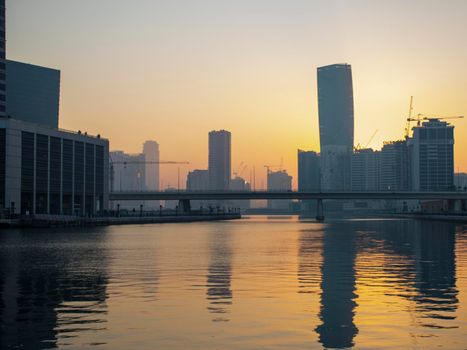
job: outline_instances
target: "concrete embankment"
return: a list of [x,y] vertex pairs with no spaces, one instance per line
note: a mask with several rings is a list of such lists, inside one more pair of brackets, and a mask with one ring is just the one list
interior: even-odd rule
[[163,223],[187,223],[192,222],[215,221],[232,220],[241,219],[241,215],[237,213],[232,213],[228,214],[202,215],[157,216],[129,217],[108,217],[88,218],[66,217],[40,217],[0,220],[0,227],[64,227],[97,226],[117,225],[140,224]]

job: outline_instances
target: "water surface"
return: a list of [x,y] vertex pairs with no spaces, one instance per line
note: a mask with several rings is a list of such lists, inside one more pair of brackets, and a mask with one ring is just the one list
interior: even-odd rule
[[391,349],[467,349],[467,227],[457,224],[403,220],[358,220],[332,221],[322,224],[291,217],[279,218],[254,217],[230,222],[123,226],[84,229],[0,230],[0,349],[246,349],[320,349],[324,348]]

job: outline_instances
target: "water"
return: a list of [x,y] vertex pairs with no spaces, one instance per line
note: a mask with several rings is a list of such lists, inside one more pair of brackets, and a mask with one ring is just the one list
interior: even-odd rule
[[0,230],[0,349],[7,349],[241,349],[320,349],[324,348],[393,349],[467,349],[467,227],[455,224],[404,220],[352,220],[318,223],[290,218],[255,217],[239,221],[227,222],[104,227],[79,230],[62,229],[46,230]]

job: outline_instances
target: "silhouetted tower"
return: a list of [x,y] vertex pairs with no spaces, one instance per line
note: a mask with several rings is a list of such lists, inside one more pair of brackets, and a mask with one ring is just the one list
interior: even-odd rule
[[231,133],[224,130],[214,131],[209,132],[209,184],[211,190],[228,190],[231,177]]
[[156,163],[160,161],[159,145],[156,141],[148,140],[143,145],[143,153],[145,156],[145,161],[149,163],[146,166],[146,172],[145,176],[146,186],[146,190],[153,191],[160,191],[160,173],[159,164]]
[[354,117],[352,77],[351,66],[347,64],[335,64],[318,68],[318,97],[319,115],[321,158],[321,187],[323,191],[350,190],[350,167],[354,141]]

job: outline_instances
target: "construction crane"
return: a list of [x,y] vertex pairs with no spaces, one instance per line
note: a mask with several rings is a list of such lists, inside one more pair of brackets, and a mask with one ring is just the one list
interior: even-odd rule
[[126,168],[127,165],[156,164],[190,164],[189,162],[185,161],[113,161],[110,157],[109,161],[110,169],[110,177],[111,191],[115,190],[114,189],[114,185],[115,173],[114,165],[122,164]]
[[423,120],[429,120],[427,121],[434,120],[438,120],[455,119],[461,119],[465,117],[463,116],[440,116],[430,115],[418,114],[418,117],[422,119]]
[[369,144],[371,143],[378,132],[380,130],[376,129],[374,133],[372,135],[367,143],[364,148],[366,148],[364,149],[368,148]]
[[410,135],[410,124],[412,121],[416,121],[418,127],[420,124],[420,120],[418,115],[418,119],[416,119],[412,118],[413,106],[413,96],[410,97],[409,113],[407,119],[406,118],[407,124],[405,130],[405,138],[408,139]]
[[354,148],[354,151],[358,151],[362,149],[366,149],[372,141],[378,132],[380,130],[376,129],[366,144],[363,148],[361,146],[359,142]]
[[267,174],[271,173],[270,172],[270,168],[277,168],[282,169],[282,165],[264,165],[264,166],[267,170]]

